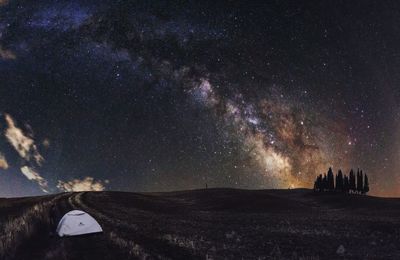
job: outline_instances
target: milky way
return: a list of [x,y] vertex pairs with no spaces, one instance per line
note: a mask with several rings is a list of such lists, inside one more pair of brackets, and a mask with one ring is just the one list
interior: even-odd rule
[[315,176],[331,166],[346,171],[360,167],[369,175],[373,194],[391,196],[399,194],[398,153],[399,83],[399,6],[374,2],[362,3],[307,1],[292,4],[275,2],[256,5],[226,1],[200,2],[88,1],[17,1],[0,1],[0,128],[0,195],[12,196],[81,190],[95,190],[158,191],[210,187],[265,188],[286,188],[311,187]]

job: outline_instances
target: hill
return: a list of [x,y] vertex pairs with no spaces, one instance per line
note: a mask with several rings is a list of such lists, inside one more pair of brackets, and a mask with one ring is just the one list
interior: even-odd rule
[[[285,190],[260,190],[209,189],[160,193],[91,192],[69,193],[40,197],[9,199],[0,199],[0,226],[3,230],[0,251],[2,258],[7,259],[203,259],[355,259],[400,259],[400,218],[400,199],[393,199],[330,193],[315,193],[307,189]],[[68,211],[74,209],[84,210],[96,218],[105,232],[83,236],[58,238],[53,232],[56,225],[49,216],[49,210],[52,205],[56,205],[57,213],[55,217],[55,223]]]

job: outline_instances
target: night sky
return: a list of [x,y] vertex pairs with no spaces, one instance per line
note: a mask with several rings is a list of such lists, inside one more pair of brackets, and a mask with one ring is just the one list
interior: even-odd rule
[[369,176],[372,195],[399,196],[400,190],[400,2],[394,1],[268,1],[262,5],[236,1],[154,1],[46,0],[36,1],[0,0],[0,196],[24,196],[75,190],[164,191],[210,187],[230,187],[254,189],[312,187],[315,176],[333,166],[335,171],[360,167]]

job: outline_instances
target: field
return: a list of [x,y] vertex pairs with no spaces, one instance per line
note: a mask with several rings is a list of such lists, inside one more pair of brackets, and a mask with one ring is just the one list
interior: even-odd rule
[[[2,259],[400,259],[400,199],[387,199],[367,196],[323,193],[319,194],[306,189],[288,190],[258,190],[208,189],[165,193],[84,192],[70,193],[39,197],[8,199],[0,199],[0,222],[1,234],[0,255]],[[81,236],[61,238],[54,234],[55,225],[64,214],[73,209],[82,209],[95,217],[103,228],[103,233]],[[50,205],[56,205],[57,215],[54,220],[49,217]]]

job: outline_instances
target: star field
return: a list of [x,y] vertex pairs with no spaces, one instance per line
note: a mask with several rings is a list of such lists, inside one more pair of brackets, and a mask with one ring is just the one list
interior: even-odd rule
[[333,166],[335,170],[361,167],[370,177],[372,194],[387,196],[399,196],[399,107],[399,18],[400,6],[395,3],[334,1],[302,1],[294,3],[275,1],[261,4],[227,1],[50,1],[16,1],[0,1],[0,106],[2,134],[0,138],[0,195],[13,196],[84,189],[93,190],[160,191],[209,187],[268,188],[311,187],[315,176]]

